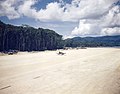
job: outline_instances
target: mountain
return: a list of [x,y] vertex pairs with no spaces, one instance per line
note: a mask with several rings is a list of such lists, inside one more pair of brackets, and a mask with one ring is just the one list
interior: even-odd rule
[[65,42],[65,46],[68,47],[78,47],[82,46],[89,47],[109,47],[120,46],[120,35],[115,35],[117,36],[109,36],[95,37],[82,37],[84,38],[79,37],[71,38],[64,40]]
[[47,29],[39,28],[37,29],[27,25],[17,26],[12,25],[3,23],[4,22],[0,21],[0,51],[18,50],[21,51],[35,51],[48,50],[52,50],[62,48],[61,41],[62,43],[62,35],[57,34],[55,31]]

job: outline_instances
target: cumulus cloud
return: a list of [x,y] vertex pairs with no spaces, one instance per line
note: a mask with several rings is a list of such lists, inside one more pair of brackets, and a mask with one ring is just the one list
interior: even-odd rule
[[74,27],[76,28],[72,31],[72,35],[79,36],[77,35],[84,36],[84,35],[88,36],[92,34],[93,35],[98,35],[101,29],[98,25],[99,24],[94,23],[90,23],[90,22],[84,19],[85,20],[80,20],[79,25],[78,27]]
[[94,36],[99,35],[117,35],[119,34],[120,36],[120,6],[115,4],[113,5],[112,5],[106,13],[101,16],[99,17],[101,18],[93,19],[84,19],[80,20],[79,26],[74,28],[71,34],[71,35],[76,36],[91,36],[92,34],[92,36],[96,35]]
[[105,35],[103,36],[108,35],[120,35],[120,28],[119,27],[116,27],[112,28],[103,28],[101,32],[101,35]]
[[16,0],[1,0],[0,3],[0,16],[6,16],[10,19],[19,18],[20,16],[18,12],[16,11],[16,7],[15,6],[17,2]]
[[[67,21],[77,21],[81,19],[88,18],[86,19],[90,18],[94,19],[99,17],[104,14],[115,1],[118,1],[116,0],[71,0],[73,1],[69,4],[68,4],[62,1],[64,0],[59,0],[59,2],[52,2],[46,5],[46,7],[47,8],[38,10],[32,5],[35,5],[40,0],[2,0],[0,5],[1,9],[0,10],[0,14],[8,17],[9,18],[16,18],[21,16],[22,15],[30,17],[36,19],[46,21],[46,20],[50,20]],[[21,2],[23,3],[20,3]],[[18,6],[15,6],[16,5]]]
[[[63,21],[74,22],[78,22],[79,20],[79,26],[75,28],[72,32],[70,36],[75,36],[80,35],[78,36],[83,36],[88,35],[86,36],[93,35],[104,35],[109,33],[112,34],[119,34],[120,20],[120,1],[118,0],[72,0],[71,3],[65,3],[64,0],[57,0],[60,2],[52,2],[47,4],[44,9],[37,9],[34,5],[39,2],[40,3],[42,2],[39,0],[1,0],[0,3],[0,16],[6,16],[10,19],[20,18],[21,16],[25,16],[31,18],[41,21],[49,22],[52,21],[58,21],[65,22]],[[116,2],[118,2],[117,4],[116,6]],[[112,32],[114,33],[111,33]]]
[[20,15],[29,17],[34,18],[36,15],[37,12],[34,7],[33,9],[32,6],[33,5],[38,1],[32,0],[26,0],[23,2],[22,3],[20,6],[19,4],[18,11]]
[[108,12],[107,14],[102,17],[101,18],[101,22],[103,25],[103,26],[107,27],[111,27],[120,26],[120,7],[118,4],[117,6],[113,6]]
[[65,9],[61,8],[61,4],[60,4],[56,2],[52,2],[54,3],[49,3],[46,7],[46,9],[42,9],[40,10],[36,13],[36,17],[40,20],[46,20],[44,21],[49,20],[59,20],[60,21],[62,19],[63,11]]

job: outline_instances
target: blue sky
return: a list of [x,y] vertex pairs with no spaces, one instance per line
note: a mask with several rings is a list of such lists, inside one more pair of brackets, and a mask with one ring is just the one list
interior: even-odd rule
[[120,34],[120,0],[1,0],[0,3],[0,20],[6,23],[17,25],[27,24],[34,27],[39,28],[37,27],[48,28],[54,30],[58,33],[63,35],[65,37],[84,36],[95,36],[112,35],[116,35]]

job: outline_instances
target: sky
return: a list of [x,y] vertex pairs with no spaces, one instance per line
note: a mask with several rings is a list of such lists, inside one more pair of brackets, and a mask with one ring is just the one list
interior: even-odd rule
[[0,20],[6,23],[15,25],[19,25],[26,24],[32,26],[36,28],[40,27],[54,30],[58,33],[62,35],[63,35],[64,38],[76,37],[81,36],[79,37],[93,36],[97,36],[116,35],[120,35],[120,0],[0,0]]

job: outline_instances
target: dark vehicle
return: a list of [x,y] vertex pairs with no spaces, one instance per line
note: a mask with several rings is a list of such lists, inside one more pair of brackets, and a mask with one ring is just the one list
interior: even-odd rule
[[17,54],[18,52],[18,50],[10,50],[6,53],[9,55]]
[[15,53],[11,52],[8,52],[8,55],[13,55]]
[[58,55],[64,55],[65,53],[59,51]]

